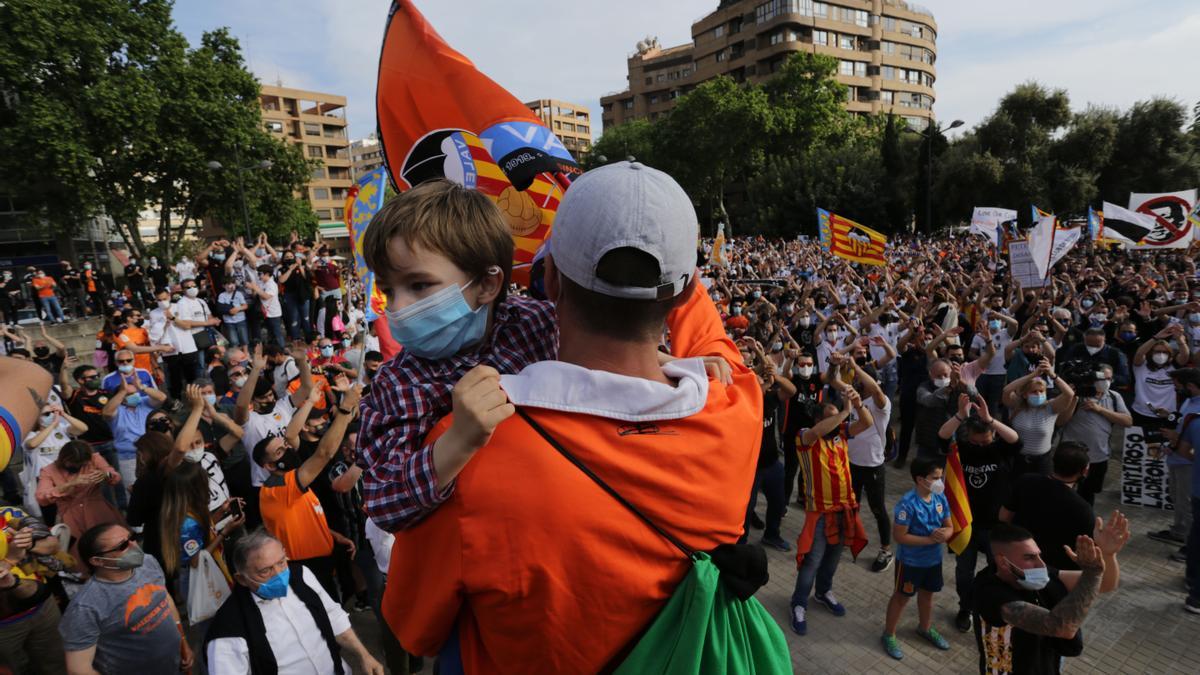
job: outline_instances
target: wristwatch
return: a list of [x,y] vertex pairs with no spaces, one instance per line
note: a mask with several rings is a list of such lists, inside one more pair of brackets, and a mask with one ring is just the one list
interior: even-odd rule
[[344,409],[340,406],[338,406],[338,410],[341,414],[348,415],[352,415],[354,411]]

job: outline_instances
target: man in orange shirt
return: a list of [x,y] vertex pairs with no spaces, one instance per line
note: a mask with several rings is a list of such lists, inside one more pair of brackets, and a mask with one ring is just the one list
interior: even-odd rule
[[52,320],[56,323],[65,323],[65,318],[55,291],[57,284],[54,278],[49,276],[42,270],[37,270],[31,282],[41,304],[47,320]]
[[159,370],[156,366],[154,354],[159,353],[170,353],[175,349],[169,345],[151,345],[148,333],[144,326],[145,321],[140,310],[134,309],[129,309],[124,312],[125,327],[117,337],[117,342],[120,348],[133,353],[135,367],[154,374]]
[[[856,390],[839,381],[834,381],[842,402],[841,409],[833,402],[824,402],[812,427],[801,430],[797,443],[805,494],[805,524],[797,543],[798,574],[791,602],[791,626],[799,636],[807,633],[806,614],[809,594],[816,582],[816,600],[837,616],[844,616],[845,609],[832,594],[832,583],[843,548],[848,543],[855,558],[867,543],[852,485],[847,442],[848,438],[872,429],[875,420]],[[852,423],[846,422],[853,411],[858,419]]]
[[[259,491],[259,508],[264,525],[271,534],[281,541],[290,560],[304,564],[313,573],[330,596],[336,600],[340,597],[335,580],[333,553],[334,542],[348,547],[350,560],[354,558],[355,546],[351,540],[329,529],[323,509],[316,495],[308,489],[340,448],[347,426],[356,413],[362,390],[360,384],[348,388],[333,419],[312,456],[301,463],[295,447],[291,447],[283,436],[269,436],[259,441],[253,449],[253,460],[269,472]],[[304,407],[296,419],[302,425],[310,408]]]
[[[454,388],[454,415],[478,430],[467,455],[433,465],[440,489],[456,480],[453,494],[422,522],[396,534],[384,603],[384,614],[406,650],[459,657],[465,673],[594,673],[619,663],[669,599],[692,565],[672,543],[650,528],[550,446],[514,409],[518,406],[622,496],[689,548],[705,551],[740,539],[746,504],[734,496],[748,494],[756,466],[762,423],[762,398],[755,375],[744,366],[710,298],[695,278],[696,217],[690,199],[670,176],[638,163],[620,162],[593,170],[576,179],[559,207],[546,264],[546,290],[558,309],[561,360],[537,363],[514,375],[502,375],[483,365],[468,372]],[[709,379],[701,358],[683,358],[660,365],[656,348],[665,327],[669,327],[672,353],[680,357],[716,356],[734,365],[732,376]],[[431,436],[449,427],[447,417]]]

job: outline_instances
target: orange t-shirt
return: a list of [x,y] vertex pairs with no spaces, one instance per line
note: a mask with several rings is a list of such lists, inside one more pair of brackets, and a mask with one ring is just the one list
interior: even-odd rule
[[46,276],[41,277],[34,277],[31,281],[32,286],[37,290],[37,294],[39,298],[53,297],[55,293],[56,283],[52,277]]
[[842,429],[834,439],[819,438],[813,445],[805,446],[797,435],[796,444],[800,460],[799,465],[804,479],[806,511],[813,512],[838,511],[847,506],[852,507],[856,505],[851,480],[847,443]]
[[309,489],[301,490],[297,481],[297,471],[293,470],[284,475],[282,485],[274,484],[276,477],[271,475],[259,491],[260,510],[264,525],[283,545],[289,559],[300,561],[329,555],[333,549],[333,540],[321,505],[315,494]]
[[[684,555],[549,446],[525,421],[515,415],[500,424],[487,448],[476,455],[458,476],[456,492],[423,522],[396,534],[383,606],[385,618],[407,650],[434,655],[456,625],[466,672],[595,673],[618,655],[659,613],[691,566]],[[700,288],[670,319],[672,348],[680,356],[720,355],[733,365],[734,384],[728,387],[711,378],[705,408],[689,417],[639,424],[575,413],[528,407],[529,415],[639,509],[690,547],[704,551],[741,537],[746,505],[759,451],[763,400],[754,374],[742,365],[736,347],[728,340],[710,297]],[[449,426],[443,418],[434,434]]]
[[[150,346],[148,333],[144,328],[135,326],[128,326],[117,337],[116,343],[120,347],[127,347],[131,345],[146,346]],[[151,372],[154,367],[153,354],[149,352],[134,354],[134,363],[135,367]]]

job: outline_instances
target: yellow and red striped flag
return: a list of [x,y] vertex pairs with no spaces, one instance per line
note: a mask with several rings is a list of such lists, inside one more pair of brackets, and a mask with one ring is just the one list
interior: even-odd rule
[[881,266],[886,265],[887,236],[860,224],[822,209],[818,209],[818,226],[821,244],[824,249],[843,259],[862,264]]
[[956,555],[962,553],[970,542],[972,531],[972,515],[968,499],[966,482],[959,455],[957,444],[952,442],[950,452],[947,459],[944,471],[944,478],[946,486],[946,496],[950,505],[953,533],[948,542],[948,546]]

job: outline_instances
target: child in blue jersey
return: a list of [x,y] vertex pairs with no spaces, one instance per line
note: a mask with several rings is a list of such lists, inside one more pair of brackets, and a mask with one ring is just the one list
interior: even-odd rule
[[940,463],[930,458],[918,458],[910,465],[915,487],[900,498],[894,510],[893,538],[898,545],[895,572],[895,589],[887,607],[885,628],[882,640],[885,651],[894,659],[904,658],[895,635],[900,616],[911,597],[917,594],[919,619],[918,634],[939,649],[948,650],[950,645],[931,625],[933,594],[940,591],[943,585],[942,565],[943,545],[953,534],[949,503],[944,494],[943,470]]

